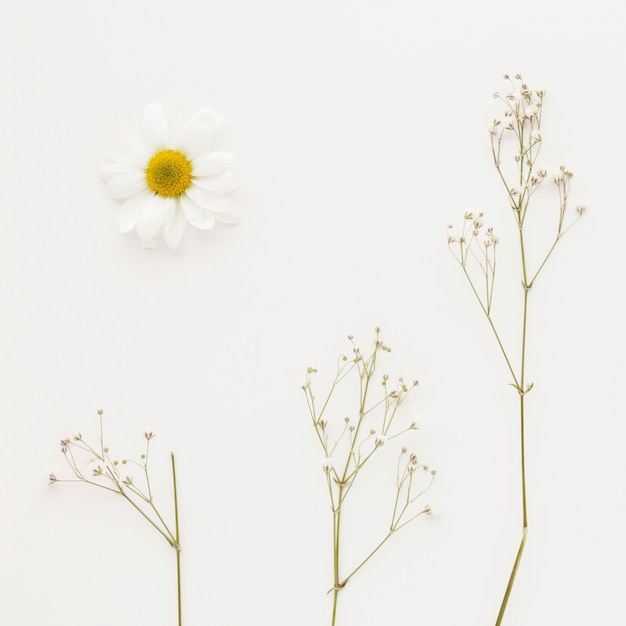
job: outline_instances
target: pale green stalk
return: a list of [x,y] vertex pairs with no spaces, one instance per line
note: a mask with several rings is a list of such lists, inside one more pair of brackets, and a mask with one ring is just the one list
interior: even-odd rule
[[[585,208],[579,207],[577,216],[570,226],[564,229],[564,216],[568,197],[570,173],[561,166],[561,174],[554,179],[559,189],[560,202],[558,226],[555,239],[530,279],[524,235],[524,227],[531,197],[546,176],[543,170],[535,176],[532,171],[541,145],[540,133],[543,92],[536,92],[537,100],[533,100],[533,95],[523,83],[520,75],[515,77],[520,82],[519,96],[511,98],[497,97],[505,103],[510,114],[504,121],[505,126],[498,127],[497,121],[492,128],[492,154],[497,171],[506,191],[518,227],[522,277],[523,301],[521,337],[521,357],[519,369],[516,373],[491,316],[491,306],[495,273],[495,246],[497,239],[492,237],[494,261],[490,266],[487,246],[484,252],[485,265],[470,248],[477,236],[480,226],[474,226],[471,238],[467,241],[467,222],[474,219],[472,214],[466,215],[466,225],[460,239],[452,236],[448,239],[450,244],[458,242],[460,256],[456,257],[460,264],[476,298],[489,323],[512,378],[512,385],[519,394],[522,523],[522,536],[497,617],[496,626],[501,626],[526,543],[528,530],[525,435],[525,397],[534,385],[526,383],[527,331],[528,325],[529,293],[537,278],[542,271],[560,239],[581,216]],[[514,189],[508,182],[502,170],[500,158],[503,127],[508,128],[518,139],[518,152],[515,160],[518,166],[519,180],[519,190]],[[485,275],[485,302],[481,297],[468,270],[467,262],[470,251],[479,264]],[[531,104],[536,107],[535,114],[529,116],[524,108]]]
[[[175,526],[175,534],[171,531],[154,503],[148,469],[149,442],[152,437],[152,433],[146,433],[147,444],[146,453],[142,456],[143,462],[128,461],[142,468],[147,487],[147,494],[133,484],[132,479],[123,479],[119,471],[117,462],[111,460],[103,441],[102,411],[98,411],[100,418],[100,441],[99,452],[82,439],[82,435],[61,441],[63,455],[77,479],[70,480],[58,479],[51,473],[51,484],[55,482],[82,482],[121,495],[168,543],[176,552],[177,588],[177,606],[178,626],[182,626],[181,562],[180,557],[181,548],[180,541],[178,501],[174,452],[171,453]],[[95,476],[102,477],[110,481],[111,486],[88,479],[80,470],[72,451],[73,447],[93,455],[103,464],[94,471]],[[133,498],[143,503],[148,507],[147,512]],[[149,515],[150,509],[155,516]]]
[[[355,358],[350,360],[342,356],[343,364],[338,367],[335,379],[318,413],[311,385],[311,375],[317,371],[309,367],[303,386],[311,419],[324,453],[328,457],[335,452],[339,444],[343,440],[346,454],[345,461],[341,461],[339,473],[331,464],[324,468],[333,516],[332,560],[333,564],[333,586],[327,591],[333,594],[331,626],[336,626],[338,619],[339,594],[348,582],[378,551],[396,531],[423,513],[430,513],[429,507],[407,520],[403,517],[409,506],[426,490],[411,498],[412,473],[419,468],[426,470],[426,466],[418,466],[415,455],[410,455],[401,481],[398,475],[397,493],[390,528],[386,535],[366,557],[346,576],[341,575],[341,548],[343,528],[343,505],[360,471],[383,443],[374,442],[374,448],[368,449],[375,434],[387,437],[400,403],[417,383],[413,382],[413,387],[407,386],[400,378],[397,389],[388,392],[387,385],[388,376],[383,376],[382,383],[384,394],[382,399],[368,406],[372,387],[371,383],[375,373],[378,350],[390,351],[380,340],[377,328],[375,349],[368,358],[363,357],[354,345]],[[349,418],[345,418],[345,425],[336,440],[329,442],[328,423],[322,417],[326,411],[338,383],[355,367],[359,373],[359,387],[358,417],[355,424],[351,424]],[[381,410],[380,428],[374,432],[372,425],[364,426],[365,419],[377,408]],[[406,501],[398,515],[398,502],[402,491],[406,491]],[[415,428],[414,424],[388,437],[392,439]],[[367,431],[367,435],[359,436]]]

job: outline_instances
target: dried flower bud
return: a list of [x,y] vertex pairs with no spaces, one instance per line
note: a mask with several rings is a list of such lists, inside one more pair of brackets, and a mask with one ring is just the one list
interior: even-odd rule
[[58,481],[54,473],[50,473],[49,476],[49,484],[53,484]]
[[150,440],[155,437],[155,435],[152,430],[147,427],[146,427],[144,431],[144,435],[145,439],[149,441]]
[[524,109],[524,117],[530,119],[537,115],[538,109],[539,108],[535,105],[531,104]]

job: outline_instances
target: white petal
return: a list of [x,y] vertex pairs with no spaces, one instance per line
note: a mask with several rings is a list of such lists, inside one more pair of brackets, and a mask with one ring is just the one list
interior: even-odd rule
[[107,185],[110,195],[115,199],[122,200],[136,195],[146,189],[146,182],[144,173],[136,171],[126,171],[128,172],[115,174],[110,176],[107,181]]
[[192,186],[186,190],[186,195],[197,205],[214,213],[218,213],[227,211],[231,208],[232,204],[229,199],[219,195],[212,191],[199,187],[192,183]]
[[118,132],[109,139],[105,150],[106,154],[113,160],[118,163],[139,169],[145,168],[151,156],[151,152],[148,149],[138,138],[126,133]]
[[167,148],[167,122],[161,105],[157,103],[151,103],[145,108],[143,121],[144,129],[150,146],[151,152]]
[[106,181],[115,176],[120,174],[125,175],[134,170],[127,166],[116,163],[106,163],[100,167],[99,171],[103,179]]
[[143,202],[151,196],[153,193],[147,190],[142,193],[129,199],[121,205],[118,215],[118,224],[121,233],[127,233],[134,229],[137,223],[140,208]]
[[193,184],[205,189],[221,194],[225,194],[233,190],[237,187],[238,183],[234,173],[230,169],[217,176],[203,177],[198,177],[193,179]]
[[223,212],[214,214],[216,220],[222,223],[229,225],[235,225],[239,223],[239,220],[235,214],[229,211],[225,211]]
[[213,152],[209,153],[202,153],[193,160],[192,164],[194,177],[210,176],[214,176],[222,173],[234,163],[234,159],[233,155],[227,152]]
[[160,231],[165,221],[171,213],[175,210],[176,202],[174,198],[166,198],[153,194],[148,196],[142,204],[138,212],[137,225],[137,233],[141,240],[149,240],[155,237]]
[[176,203],[175,211],[165,220],[163,232],[165,241],[171,250],[175,251],[185,230],[187,221],[180,203]]
[[206,109],[201,109],[194,114],[188,121],[183,130],[178,145],[178,149],[186,155],[191,161],[202,153],[207,151],[210,146],[213,136],[221,124],[223,118],[216,113]]
[[211,212],[202,208],[196,204],[184,194],[180,199],[180,200],[185,216],[191,225],[198,229],[205,230],[212,229],[215,225],[215,218]]

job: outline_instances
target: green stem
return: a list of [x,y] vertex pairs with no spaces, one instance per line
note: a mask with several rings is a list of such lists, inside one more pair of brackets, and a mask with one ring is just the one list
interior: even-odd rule
[[483,303],[473,283],[465,265],[461,264],[462,269],[479,304],[485,315],[494,335],[514,382],[514,386],[519,390],[521,387],[509,358],[492,319],[490,314]]
[[160,528],[126,493],[121,490],[116,493],[120,493],[140,514],[161,534],[172,547],[176,547],[174,541]]
[[527,534],[527,528],[524,527],[521,541],[515,561],[509,580],[498,616],[496,623],[496,626],[500,626],[502,622],[510,594],[512,589],[519,564],[521,560],[522,554],[525,546]]
[[523,279],[524,298],[523,307],[521,360],[519,384],[518,390],[520,398],[520,438],[522,505],[523,518],[522,537],[496,621],[496,626],[500,626],[504,617],[510,594],[512,590],[517,572],[522,556],[526,542],[528,526],[526,491],[525,458],[525,374],[528,307],[528,296],[531,286],[528,282],[523,233],[522,227],[520,225],[520,243]]
[[376,553],[387,541],[392,535],[394,531],[390,531],[385,537],[370,553],[344,580],[340,583],[340,587],[343,588],[354,574],[356,574]]
[[171,454],[172,474],[173,482],[174,504],[175,522],[175,535],[176,543],[175,547],[176,551],[177,579],[177,595],[178,617],[178,626],[182,626],[182,613],[181,590],[181,569],[180,554],[181,552],[179,526],[178,505],[175,460],[174,454],[172,451]]
[[336,621],[338,598],[339,592],[343,586],[339,580],[339,554],[340,542],[341,520],[341,508],[342,494],[344,486],[340,484],[339,488],[337,509],[333,513],[333,568],[334,574],[333,597],[333,606],[331,626],[335,626]]

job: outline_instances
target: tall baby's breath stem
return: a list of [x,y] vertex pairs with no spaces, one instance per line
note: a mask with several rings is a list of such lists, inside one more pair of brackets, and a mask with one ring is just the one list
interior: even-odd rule
[[[559,208],[556,234],[551,244],[539,258],[539,262],[529,261],[524,229],[531,198],[535,192],[549,176],[545,169],[535,169],[536,160],[542,145],[541,129],[544,89],[531,90],[520,75],[516,74],[514,79],[505,74],[505,79],[511,83],[512,91],[505,96],[493,95],[505,105],[504,118],[495,119],[490,131],[493,162],[502,183],[519,232],[519,239],[523,296],[521,339],[521,356],[519,368],[514,367],[500,338],[491,316],[491,309],[495,271],[495,248],[499,241],[491,229],[487,229],[483,251],[476,253],[476,242],[483,226],[482,213],[465,212],[463,232],[459,235],[449,229],[448,242],[467,279],[489,323],[512,378],[512,386],[517,390],[519,397],[522,528],[521,539],[497,617],[496,626],[501,626],[527,540],[528,524],[525,435],[526,396],[534,385],[527,382],[526,372],[529,307],[529,293],[561,238],[584,213],[586,207],[579,205],[576,209],[578,215],[567,225],[565,221],[571,174],[563,165],[551,177],[559,191]],[[503,164],[501,147],[507,144],[507,135],[513,142],[513,160]],[[473,277],[478,272],[485,285],[485,301],[480,295]],[[490,264],[489,250],[493,250],[493,264]]]

